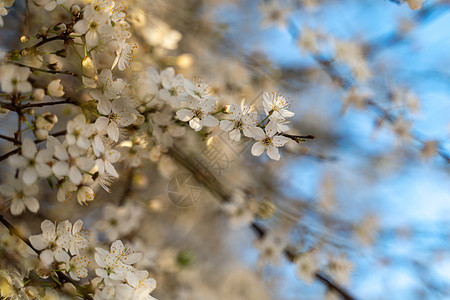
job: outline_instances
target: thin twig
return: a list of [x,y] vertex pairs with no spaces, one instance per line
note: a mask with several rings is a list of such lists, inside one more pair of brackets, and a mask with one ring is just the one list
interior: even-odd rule
[[[19,153],[21,148],[17,148],[13,150],[12,150],[1,156],[0,157],[0,162],[17,153]],[[53,134],[51,135],[55,137],[58,136],[64,135],[68,132],[66,130],[62,130],[62,131],[57,132]],[[44,140],[36,140],[33,142],[37,144],[46,141]]]
[[73,72],[67,71],[51,70],[39,68],[34,67],[30,66],[15,62],[12,62],[12,64],[22,67],[24,67],[28,68],[33,72],[42,72],[54,74],[62,74],[69,75],[77,77],[82,77],[78,74]]
[[17,144],[18,141],[16,141],[18,140],[12,137],[10,137],[0,134],[0,138],[11,142],[15,144]]

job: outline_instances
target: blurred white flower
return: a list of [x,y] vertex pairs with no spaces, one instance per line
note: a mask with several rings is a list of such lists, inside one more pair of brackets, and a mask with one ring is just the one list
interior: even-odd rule
[[0,185],[0,193],[4,195],[7,201],[10,201],[10,210],[13,215],[20,215],[26,208],[35,214],[39,209],[39,202],[35,197],[39,190],[36,184],[29,185],[25,185],[22,180],[16,179],[12,179],[10,183]]
[[63,86],[60,79],[56,79],[52,81],[48,84],[47,91],[50,96],[57,97],[62,97],[65,93],[63,89]]
[[27,93],[32,91],[32,85],[27,81],[30,74],[30,69],[16,66],[11,64],[7,64],[0,67],[0,81],[2,89],[6,93],[11,93],[15,92],[22,93]]
[[176,115],[178,119],[185,122],[189,122],[190,127],[196,131],[202,130],[203,126],[214,127],[219,125],[219,121],[215,117],[211,115],[214,109],[217,101],[213,98],[208,99],[190,98],[187,102],[187,108],[183,108],[177,111]]
[[24,169],[22,178],[25,184],[30,185],[34,183],[39,177],[44,178],[51,176],[52,170],[48,163],[52,160],[53,152],[49,149],[43,149],[38,151],[34,142],[27,138],[23,140],[22,145],[21,153],[10,157],[8,162],[13,168]]

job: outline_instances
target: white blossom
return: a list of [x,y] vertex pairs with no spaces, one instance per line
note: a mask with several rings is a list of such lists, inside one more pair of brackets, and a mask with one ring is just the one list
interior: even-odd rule
[[26,138],[23,140],[22,145],[21,154],[15,155],[9,158],[9,162],[12,167],[20,169],[23,169],[23,175],[22,177],[25,184],[30,185],[34,183],[39,177],[44,178],[51,176],[52,172],[51,168],[48,164],[52,159],[52,151],[48,149],[43,149],[38,151],[35,144],[32,140]]
[[32,245],[36,250],[42,251],[39,256],[44,265],[47,266],[51,264],[55,260],[59,262],[69,261],[69,255],[62,249],[68,249],[70,239],[66,236],[70,233],[67,232],[67,222],[63,222],[59,223],[56,229],[55,224],[48,220],[46,220],[41,223],[42,234],[37,235],[33,235],[29,238]]
[[294,116],[294,113],[287,109],[292,105],[287,101],[286,101],[285,97],[273,92],[270,95],[268,92],[264,92],[263,97],[263,103],[264,109],[267,115],[271,115],[278,119],[286,119]]
[[65,93],[63,89],[63,86],[60,79],[55,79],[48,84],[47,91],[50,96],[57,97],[62,97]]
[[230,105],[228,115],[230,119],[220,121],[220,128],[225,131],[229,133],[229,139],[236,141],[240,141],[241,137],[241,130],[245,137],[252,137],[254,128],[256,126],[257,118],[257,114],[253,110],[251,106],[242,106],[240,107],[235,104]]
[[99,102],[97,108],[99,113],[103,115],[96,120],[95,125],[99,133],[104,133],[106,132],[111,139],[116,142],[119,140],[119,127],[125,127],[131,125],[137,118],[133,108],[128,105],[127,104],[124,99],[117,99],[112,102],[108,100],[104,100]]
[[30,74],[30,68],[19,67],[11,64],[7,64],[0,67],[0,81],[2,89],[6,93],[11,93],[15,92],[22,93],[27,93],[32,91],[32,85],[28,82],[28,78]]
[[276,130],[270,127],[270,121],[266,128],[266,131],[259,127],[254,128],[254,135],[253,137],[257,142],[254,143],[251,150],[252,155],[256,156],[260,156],[265,151],[267,151],[267,155],[274,160],[279,160],[280,156],[278,148],[284,146],[289,140],[289,138],[282,136],[276,135]]
[[30,210],[31,212],[36,213],[39,209],[39,201],[35,197],[37,194],[39,189],[36,184],[29,185],[25,185],[22,180],[16,179],[12,179],[10,183],[0,185],[0,193],[3,194],[10,203],[10,210],[13,215],[19,215],[26,209]]
[[177,111],[176,115],[178,119],[185,122],[189,122],[190,127],[196,131],[202,130],[203,126],[214,127],[219,125],[219,121],[215,117],[211,115],[214,109],[217,101],[213,98],[205,99],[195,98],[191,97],[187,102],[187,108],[183,108]]

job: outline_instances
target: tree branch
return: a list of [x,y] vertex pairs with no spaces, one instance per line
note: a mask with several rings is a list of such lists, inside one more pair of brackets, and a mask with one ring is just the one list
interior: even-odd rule
[[12,62],[12,64],[22,67],[25,67],[30,69],[33,73],[36,72],[42,72],[54,74],[62,74],[69,75],[77,77],[82,77],[78,74],[73,72],[68,71],[50,70],[39,68],[34,67],[30,66],[15,62]]
[[[204,168],[201,169],[193,164],[187,155],[185,155],[180,151],[174,147],[167,149],[167,153],[181,165],[191,172],[193,176],[211,192],[216,195],[221,202],[228,202],[231,197],[220,184],[213,184],[218,182],[213,174],[212,174]],[[320,272],[315,273],[316,279],[320,281],[330,289],[340,294],[343,299],[348,300],[355,300],[357,299],[353,296],[337,283]],[[267,233],[267,229],[254,222],[249,226],[254,232],[258,239],[262,239]],[[289,262],[294,262],[296,258],[296,254],[289,249],[285,248],[284,253]]]
[[[21,148],[17,148],[1,156],[0,157],[0,162],[7,159],[9,157],[17,153],[19,153]],[[58,136],[64,135],[67,133],[66,130],[63,130],[55,133],[51,135],[55,137]],[[37,144],[46,141],[44,140],[36,140],[33,142]]]

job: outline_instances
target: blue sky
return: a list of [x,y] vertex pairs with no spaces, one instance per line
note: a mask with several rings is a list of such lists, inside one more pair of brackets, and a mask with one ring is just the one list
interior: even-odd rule
[[[450,256],[447,251],[438,265],[433,264],[425,251],[435,247],[448,248],[447,242],[442,235],[450,230],[450,176],[442,160],[436,159],[429,163],[416,159],[405,165],[384,174],[377,174],[378,181],[374,184],[360,189],[350,188],[343,183],[337,194],[357,207],[365,207],[376,212],[379,217],[382,229],[409,227],[423,229],[427,238],[418,235],[411,239],[398,239],[382,238],[373,252],[362,249],[351,289],[358,296],[364,299],[386,299],[386,291],[391,299],[416,299],[415,290],[423,284],[407,261],[414,259],[424,259],[431,270],[437,272],[438,280],[450,279]],[[405,40],[380,52],[372,58],[375,63],[386,62],[386,80],[395,85],[407,87],[417,94],[421,101],[421,111],[414,119],[414,130],[424,139],[437,139],[444,141],[444,145],[449,151],[450,93],[450,10],[435,11],[432,16],[410,31]],[[374,136],[374,114],[351,109],[343,116],[339,117],[340,103],[337,98],[326,100],[308,100],[306,96],[302,101],[311,101],[311,103],[302,103],[302,110],[326,107],[326,113],[336,121],[334,131],[346,134],[348,143],[340,145],[336,153],[326,153],[338,157],[336,162],[320,162],[299,158],[287,172],[291,179],[291,188],[286,194],[315,196],[322,177],[325,171],[338,170],[340,176],[338,180],[355,182],[350,187],[365,183],[358,176],[361,167],[367,168],[366,157],[359,155],[362,148],[365,154],[377,155],[395,149],[395,137],[390,129],[382,129]],[[306,25],[313,28],[318,28],[339,38],[362,41],[376,41],[395,31],[401,20],[414,20],[419,12],[413,12],[405,5],[397,5],[389,1],[357,0],[344,0],[325,5],[324,9],[311,13],[296,11],[291,14],[290,21],[300,29]],[[231,5],[226,5],[217,10],[219,21],[229,24],[229,37],[248,51],[262,51],[278,65],[292,66],[314,65],[314,61],[307,55],[302,54],[288,29],[271,28],[266,30],[258,28],[256,2],[244,5],[247,9],[237,9]],[[299,292],[311,290],[299,282],[292,267],[284,265],[284,275],[287,279],[285,299],[298,299]],[[390,266],[380,266],[374,258],[380,253],[395,258],[395,263]],[[437,295],[431,293],[422,297],[434,300]],[[297,111],[297,117],[302,119],[302,111]],[[432,5],[434,1],[427,1],[424,6]],[[243,31],[241,21],[245,27]]]

